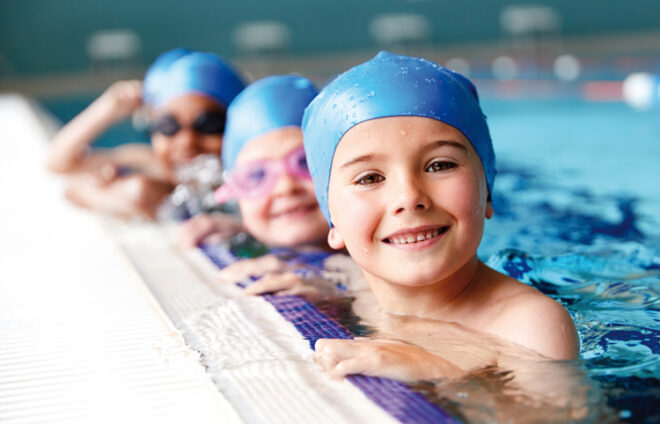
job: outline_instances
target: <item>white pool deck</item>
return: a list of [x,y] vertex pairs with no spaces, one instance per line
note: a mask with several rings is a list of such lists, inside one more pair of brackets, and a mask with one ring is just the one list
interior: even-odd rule
[[205,423],[209,422],[288,423],[302,422],[329,423],[391,422],[395,421],[350,383],[332,381],[315,367],[308,343],[265,300],[244,296],[235,287],[222,287],[214,282],[214,266],[197,251],[181,252],[173,246],[172,229],[147,223],[127,223],[105,218],[73,207],[63,199],[63,180],[46,172],[42,158],[55,125],[37,106],[20,95],[0,94],[0,317],[0,423],[129,423]]

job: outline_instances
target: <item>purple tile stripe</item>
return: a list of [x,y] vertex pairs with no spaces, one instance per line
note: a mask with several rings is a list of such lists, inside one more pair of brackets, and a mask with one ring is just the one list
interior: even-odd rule
[[[363,392],[366,396],[396,419],[403,423],[417,424],[434,423],[457,423],[457,421],[441,409],[427,401],[424,397],[407,386],[395,380],[385,378],[360,375],[351,375],[347,379]],[[350,339],[354,338],[347,330],[300,297],[288,295],[283,296],[269,295],[263,295],[264,299],[270,303],[287,321],[291,322],[300,333],[310,344],[310,348],[314,349],[315,342],[321,338]],[[221,268],[228,265],[235,259],[228,250],[220,247],[206,245],[201,248],[214,264]]]

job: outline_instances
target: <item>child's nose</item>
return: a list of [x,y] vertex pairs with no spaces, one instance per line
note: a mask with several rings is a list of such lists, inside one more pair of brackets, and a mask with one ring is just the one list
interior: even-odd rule
[[300,178],[292,175],[287,172],[282,172],[278,177],[277,182],[272,192],[273,196],[280,195],[285,195],[299,193],[302,189],[301,182]]
[[182,128],[176,135],[176,139],[174,140],[173,153],[179,157],[186,159],[191,159],[198,154],[198,134],[191,128]]
[[394,189],[394,202],[392,202],[394,214],[400,214],[405,212],[422,211],[427,210],[430,206],[430,198],[426,193],[422,183],[418,180],[412,177],[400,178],[399,182],[394,184],[393,191]]

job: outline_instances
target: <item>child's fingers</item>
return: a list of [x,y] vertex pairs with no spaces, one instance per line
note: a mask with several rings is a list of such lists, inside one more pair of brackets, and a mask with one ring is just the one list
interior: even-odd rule
[[181,248],[186,249],[195,247],[198,245],[210,235],[216,232],[220,232],[221,228],[218,228],[215,224],[216,222],[214,218],[207,214],[199,214],[183,222],[179,227],[177,233],[177,245]]
[[326,355],[334,357],[338,362],[355,356],[360,352],[363,342],[347,339],[319,339],[315,344],[315,351],[320,355]]
[[283,290],[277,292],[278,295],[293,295],[304,298],[309,301],[315,301],[319,300],[323,298],[323,293],[317,288],[312,286],[304,285],[296,285],[296,286]]
[[314,357],[314,361],[325,371],[329,371],[333,369],[338,362],[336,358],[331,354],[329,353],[324,355],[322,352],[316,351]]
[[242,280],[246,278],[249,274],[249,273],[246,274],[249,265],[246,263],[252,261],[252,259],[245,259],[231,264],[224,268],[218,272],[218,278],[223,281],[232,282],[237,282]]
[[285,273],[283,274],[267,274],[259,280],[245,289],[245,293],[252,295],[267,293],[278,292],[294,287],[303,283],[300,277],[292,273]]
[[363,374],[368,372],[370,363],[368,354],[369,344],[364,342],[366,339],[357,341],[353,340],[331,339],[318,339],[315,345],[315,362],[321,366],[332,378],[341,379],[350,374]]
[[334,379],[340,380],[344,378],[348,375],[357,374],[362,374],[369,375],[369,364],[367,359],[363,357],[359,356],[343,360],[337,363],[335,367],[329,371],[330,376]]
[[221,270],[218,275],[221,280],[235,282],[241,281],[250,276],[260,276],[270,272],[285,271],[289,266],[274,255],[270,254],[254,259],[245,259],[234,263]]

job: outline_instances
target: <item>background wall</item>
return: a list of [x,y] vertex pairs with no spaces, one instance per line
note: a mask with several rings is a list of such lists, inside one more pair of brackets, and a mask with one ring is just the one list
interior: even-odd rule
[[[394,13],[414,13],[426,17],[431,26],[426,42],[440,47],[469,43],[504,42],[509,37],[500,24],[501,12],[506,7],[527,4],[517,0],[312,0],[255,0],[225,1],[201,0],[191,1],[169,0],[0,0],[0,78],[78,72],[88,70],[91,66],[86,47],[89,37],[99,30],[130,29],[139,36],[141,46],[137,65],[144,67],[162,51],[181,45],[196,49],[212,51],[228,57],[235,57],[241,54],[235,42],[235,31],[244,22],[265,20],[281,22],[288,29],[290,37],[286,48],[287,54],[296,57],[375,49],[379,44],[370,33],[370,24],[376,15]],[[535,0],[532,4],[550,6],[560,18],[560,35],[567,39],[584,36],[596,37],[660,30],[660,0]],[[628,48],[634,50],[637,43],[632,43]]]

